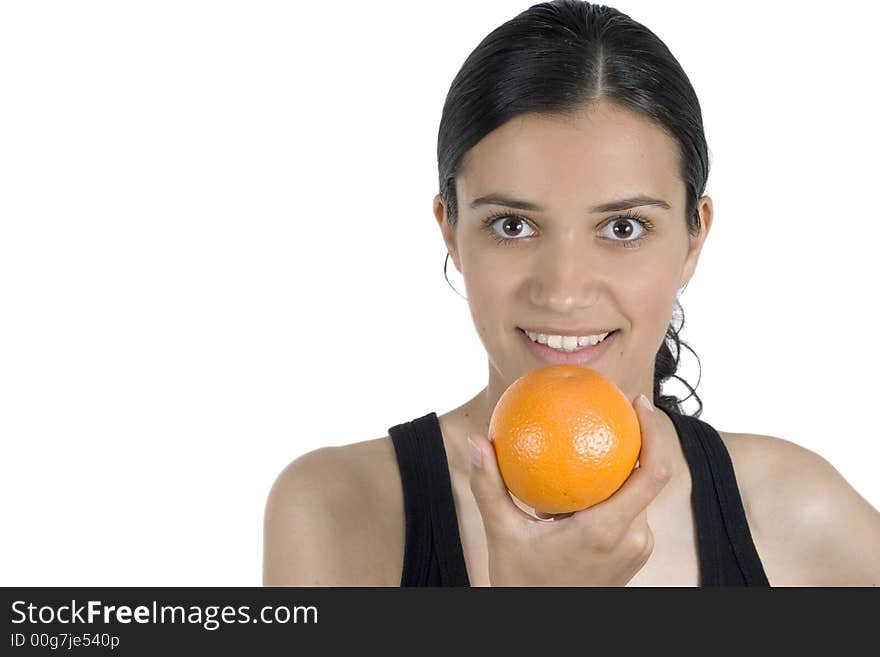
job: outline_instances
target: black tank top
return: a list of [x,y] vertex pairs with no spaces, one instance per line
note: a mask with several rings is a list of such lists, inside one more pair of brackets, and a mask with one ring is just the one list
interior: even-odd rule
[[[445,449],[438,417],[433,411],[425,416],[391,427],[389,433],[394,445],[403,488],[405,511],[405,551],[400,586],[470,586],[459,531]],[[699,549],[700,585],[704,587],[737,586],[770,586],[750,533],[730,457],[717,431],[709,424],[697,418],[666,412],[673,422],[692,475],[692,497]]]

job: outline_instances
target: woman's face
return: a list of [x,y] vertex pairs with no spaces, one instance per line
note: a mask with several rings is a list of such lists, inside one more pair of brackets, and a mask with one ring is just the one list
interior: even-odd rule
[[[655,357],[671,319],[678,289],[689,281],[712,220],[711,199],[702,197],[699,206],[704,231],[689,242],[685,220],[685,186],[680,178],[676,142],[643,117],[604,103],[572,119],[535,114],[521,115],[489,134],[467,153],[456,183],[459,216],[456,226],[450,226],[441,196],[435,198],[434,211],[454,264],[464,278],[472,318],[489,357],[490,375],[488,394],[494,401],[514,380],[534,368],[550,364],[534,354],[521,330],[543,327],[619,329],[597,359],[587,365],[613,379],[631,401],[642,392],[651,398]],[[664,202],[668,207],[639,203],[631,210],[604,211],[597,206],[640,195]],[[491,195],[504,196],[533,204],[537,208],[525,211],[500,200],[482,203],[476,200]],[[648,227],[623,215],[634,212],[649,223]],[[483,222],[498,213],[492,224]]]

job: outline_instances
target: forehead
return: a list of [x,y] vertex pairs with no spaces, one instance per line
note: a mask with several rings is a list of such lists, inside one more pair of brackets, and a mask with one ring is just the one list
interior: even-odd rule
[[684,186],[679,174],[677,142],[660,127],[636,113],[604,104],[574,116],[562,117],[543,114],[528,114],[517,116],[486,136],[466,154],[457,183],[460,199],[467,201],[489,192],[510,192],[548,205],[572,203],[591,204],[642,193],[663,198],[676,205],[684,196]]

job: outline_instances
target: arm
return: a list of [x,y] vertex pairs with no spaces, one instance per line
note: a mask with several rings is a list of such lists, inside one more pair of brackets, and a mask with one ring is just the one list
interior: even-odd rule
[[808,449],[787,441],[774,439],[775,447],[770,470],[763,487],[764,503],[773,507],[775,517],[771,518],[784,540],[786,553],[796,562],[804,586],[880,586],[880,513],[865,500],[827,460]]
[[264,518],[264,541],[263,586],[354,586],[362,583],[366,571],[358,559],[358,540],[351,523],[346,520],[346,510],[358,503],[355,487],[339,447],[324,447],[301,456],[288,465],[277,477],[267,499]]
[[803,491],[805,502],[801,507],[800,523],[809,546],[808,567],[818,586],[880,586],[880,515],[844,478],[831,464],[817,455],[808,466],[807,477],[813,484],[811,491]]

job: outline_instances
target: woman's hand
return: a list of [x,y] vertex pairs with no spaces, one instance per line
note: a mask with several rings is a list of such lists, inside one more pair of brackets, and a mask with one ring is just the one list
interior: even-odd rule
[[663,452],[661,428],[657,410],[645,410],[636,402],[635,407],[641,428],[642,442],[638,466],[619,489],[605,501],[578,512],[557,515],[552,522],[536,519],[515,504],[501,477],[491,442],[482,434],[471,437],[481,456],[482,466],[471,465],[470,482],[483,521],[488,547],[490,586],[623,586],[642,568],[653,550],[653,535],[647,521],[647,507],[669,481],[672,469],[668,451]]

